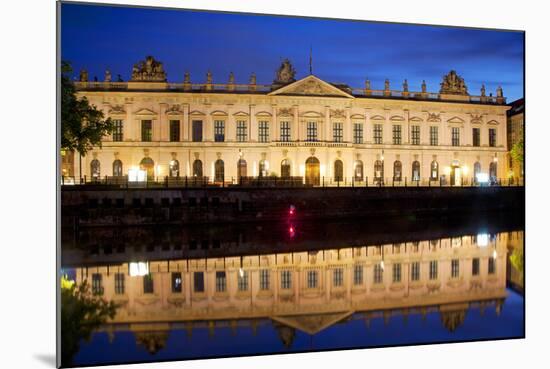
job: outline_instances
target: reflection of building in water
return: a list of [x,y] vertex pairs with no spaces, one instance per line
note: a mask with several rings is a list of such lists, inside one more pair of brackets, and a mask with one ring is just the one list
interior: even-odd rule
[[443,325],[452,332],[461,325],[469,307],[479,306],[482,311],[486,306],[494,304],[498,314],[506,293],[506,269],[507,247],[511,239],[523,238],[523,231],[489,234],[389,245],[333,249],[320,251],[219,258],[161,261],[80,268],[76,269],[77,281],[90,280],[93,290],[120,304],[116,317],[104,328],[110,331],[121,329],[134,331],[139,342],[152,353],[162,347],[162,333],[177,327],[188,329],[190,335],[193,327],[207,325],[213,334],[215,327],[228,324],[232,327],[246,322],[271,319],[285,344],[290,345],[297,329],[310,334],[314,334],[359,312],[363,312],[366,321],[376,317],[383,317],[387,321],[396,311],[405,317],[411,312],[439,311]]
[[523,232],[513,232],[509,238],[507,245],[508,249],[507,268],[507,282],[517,290],[522,292],[524,288],[524,243]]

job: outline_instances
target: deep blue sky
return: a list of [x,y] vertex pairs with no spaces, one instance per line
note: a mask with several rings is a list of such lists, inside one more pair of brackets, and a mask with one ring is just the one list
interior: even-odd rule
[[[392,89],[401,89],[403,79],[408,79],[410,90],[420,90],[420,84],[425,78],[429,91],[438,91],[442,76],[452,68],[464,77],[470,93],[478,95],[481,84],[485,83],[488,95],[501,85],[509,102],[523,96],[523,33],[515,32],[365,22],[184,11],[71,4],[63,4],[61,18],[62,58],[71,62],[75,71],[87,67],[91,80],[95,76],[102,81],[106,67],[110,69],[114,79],[118,73],[128,81],[132,66],[149,54],[163,62],[170,82],[182,82],[184,71],[189,71],[193,82],[204,82],[207,69],[212,70],[214,82],[223,83],[227,81],[229,72],[234,71],[237,83],[246,83],[251,73],[256,72],[259,84],[270,84],[282,58],[288,57],[294,64],[298,78],[308,75],[309,51],[313,47],[313,73],[326,81],[344,83],[360,89],[368,76],[374,89],[382,89],[384,79],[389,77]],[[359,18],[369,14],[358,14]]]

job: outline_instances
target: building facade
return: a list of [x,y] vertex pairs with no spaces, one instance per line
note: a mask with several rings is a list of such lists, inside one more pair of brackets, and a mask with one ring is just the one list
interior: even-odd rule
[[[510,108],[507,113],[507,132],[508,138],[507,140],[508,150],[511,151],[515,144],[523,140],[524,134],[524,113],[525,103],[523,98],[515,101],[509,104]],[[524,178],[524,163],[513,159],[511,155],[509,155],[508,160],[509,174],[515,178]]]
[[248,84],[236,84],[234,74],[230,75],[227,83],[214,83],[211,72],[207,74],[205,83],[192,83],[189,74],[185,74],[183,83],[168,83],[161,63],[150,57],[134,66],[130,82],[113,82],[108,71],[103,82],[89,82],[85,71],[81,72],[80,81],[75,83],[79,97],[85,97],[115,122],[115,131],[103,141],[103,145],[82,158],[82,174],[76,164],[74,169],[75,177],[98,178],[127,176],[132,169],[146,171],[149,180],[171,177],[206,177],[215,182],[236,182],[242,177],[302,177],[304,182],[315,185],[321,183],[378,181],[413,182],[443,181],[456,185],[475,178],[479,172],[494,178],[505,178],[507,170],[507,145],[506,104],[500,87],[495,96],[486,96],[484,86],[478,96],[469,95],[465,81],[453,71],[444,76],[439,93],[429,93],[424,82],[419,93],[410,91],[406,79],[400,90],[392,90],[387,80],[383,90],[372,90],[369,81],[360,89],[326,82],[312,74],[296,81],[294,69],[287,59],[282,63],[272,84],[259,85],[253,73]]

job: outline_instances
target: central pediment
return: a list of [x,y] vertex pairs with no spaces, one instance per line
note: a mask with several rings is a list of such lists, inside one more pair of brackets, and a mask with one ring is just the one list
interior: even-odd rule
[[313,75],[309,75],[309,76],[282,87],[273,91],[268,94],[273,96],[278,95],[293,95],[316,96],[354,98],[352,95],[320,79]]
[[328,313],[307,315],[287,316],[277,316],[271,317],[271,319],[285,325],[299,330],[309,334],[313,335],[349,317],[354,312],[350,311],[346,311],[342,312]]

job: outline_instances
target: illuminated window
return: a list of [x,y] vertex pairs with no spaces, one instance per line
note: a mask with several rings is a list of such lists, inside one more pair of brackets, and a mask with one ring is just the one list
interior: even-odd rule
[[362,144],[363,142],[363,124],[359,123],[354,123],[353,133],[354,139],[354,143],[357,144]]
[[149,142],[152,141],[152,120],[142,120],[141,123],[141,141],[145,142]]
[[401,143],[401,125],[393,125],[392,131],[393,137],[393,144],[396,145],[400,145]]
[[178,120],[170,120],[170,141],[175,142],[181,141],[180,140],[180,121]]
[[285,271],[281,271],[281,289],[290,289],[291,287],[292,278],[291,271],[287,270],[283,270]]
[[333,270],[333,285],[336,287],[342,286],[343,284],[343,269],[341,268],[337,268]]
[[174,159],[169,162],[169,173],[170,177],[179,177],[179,161],[175,159]]
[[307,135],[306,137],[307,141],[317,141],[317,123],[315,122],[307,122]]
[[262,177],[266,177],[268,174],[267,165],[265,160],[260,160],[259,163],[259,176]]
[[402,282],[401,281],[401,264],[393,264],[392,271],[392,279],[394,283]]
[[267,121],[260,121],[258,122],[259,126],[259,128],[258,135],[259,133],[258,140],[260,142],[265,143],[269,141],[269,122]]
[[202,177],[203,175],[203,168],[202,161],[197,159],[193,163],[193,176],[198,177]]
[[420,145],[420,126],[416,125],[412,125],[414,126],[411,126],[411,144],[414,145]]
[[171,275],[171,283],[172,293],[181,293],[183,284],[182,275],[180,272],[173,272]]
[[248,271],[243,271],[241,275],[241,273],[238,274],[238,290],[241,291],[247,291],[248,289]]
[[430,179],[433,180],[437,180],[438,178],[438,169],[439,167],[437,161],[435,161],[435,160],[431,162],[430,169]]
[[412,164],[412,180],[415,181],[420,181],[420,164],[418,161],[414,161]]
[[334,180],[337,182],[343,181],[343,162],[340,160],[336,160],[334,163]]
[[478,276],[480,271],[480,266],[479,262],[480,262],[479,258],[476,258],[472,259],[472,275],[474,276]]
[[223,160],[219,159],[215,161],[215,179],[213,179],[217,182],[223,182],[224,180],[224,164]]
[[114,128],[112,135],[113,142],[114,141],[123,141],[123,121],[119,119],[112,120]]
[[420,279],[420,263],[418,262],[413,262],[411,265],[411,280],[414,281],[419,281]]
[[402,179],[402,165],[401,161],[398,160],[394,162],[393,171],[393,180],[396,181],[401,181]]
[[291,140],[290,129],[290,122],[288,121],[281,121],[280,124],[280,140],[284,142],[288,142]]
[[247,141],[247,122],[243,120],[238,120],[236,126],[236,137],[238,142],[243,142]]
[[204,273],[202,272],[194,272],[193,276],[194,278],[194,283],[193,288],[194,286],[194,292],[200,293],[204,292],[205,288],[204,281]]
[[226,290],[226,272],[224,271],[217,271],[215,275],[215,284],[216,292],[225,292]]
[[92,293],[95,295],[103,295],[104,290],[102,284],[102,275],[97,273],[93,273],[95,274],[92,274]]
[[317,271],[308,271],[307,274],[307,287],[310,288],[315,288],[317,287],[318,279],[318,275]]
[[91,161],[90,166],[91,174],[92,178],[97,179],[101,178],[100,177],[100,164],[99,160],[95,159]]
[[364,176],[363,173],[363,162],[360,160],[355,161],[354,170],[355,181],[363,181]]
[[123,174],[123,168],[122,161],[117,159],[118,160],[113,161],[113,176],[122,176]]
[[125,275],[122,273],[115,273],[115,294],[124,294],[125,292]]
[[355,265],[354,270],[354,284],[357,285],[361,285],[363,282],[363,266],[359,265]]
[[452,127],[451,134],[452,142],[452,146],[459,146],[460,144],[460,128],[458,127]]
[[457,259],[453,259],[451,262],[451,277],[454,278],[458,278],[460,273],[459,272],[459,260]]
[[289,160],[288,159],[284,159],[281,163],[281,177],[283,178],[287,178],[291,176],[291,165]]
[[438,144],[438,127],[436,126],[430,126],[430,145],[433,146],[437,146]]
[[429,266],[429,278],[430,280],[434,280],[438,278],[438,261],[434,260],[431,260]]
[[270,274],[268,269],[263,269],[261,270],[260,271],[260,290],[268,290],[270,287]]
[[217,142],[224,142],[225,136],[225,122],[222,120],[215,120],[214,123],[214,141]]
[[150,294],[154,293],[154,286],[153,279],[151,274],[148,274],[143,277],[143,293],[146,294]]
[[379,160],[376,160],[374,166],[374,176],[375,180],[379,181],[383,180],[384,173],[384,169],[383,162]]
[[343,124],[339,122],[337,123],[333,123],[333,141],[336,142],[342,142],[343,140]]
[[374,144],[382,144],[382,138],[383,128],[382,124],[374,124],[373,134],[373,138]]

